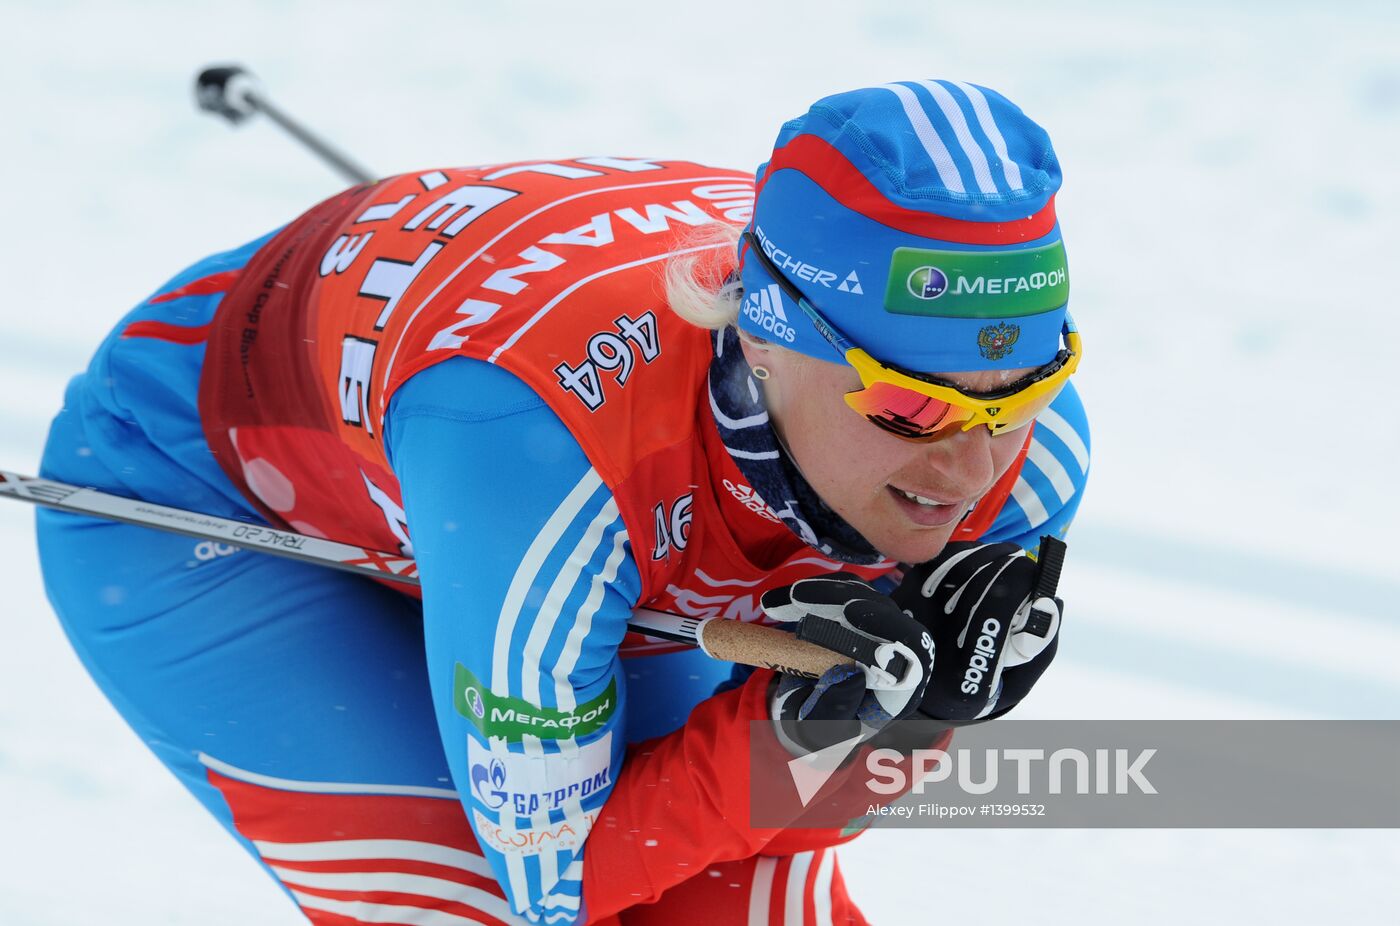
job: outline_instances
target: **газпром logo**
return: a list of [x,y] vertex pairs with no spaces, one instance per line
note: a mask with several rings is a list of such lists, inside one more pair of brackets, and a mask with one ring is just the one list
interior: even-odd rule
[[504,789],[506,778],[504,763],[498,759],[492,759],[489,764],[476,764],[472,766],[471,773],[472,785],[479,799],[489,808],[498,809],[506,802],[507,794]]

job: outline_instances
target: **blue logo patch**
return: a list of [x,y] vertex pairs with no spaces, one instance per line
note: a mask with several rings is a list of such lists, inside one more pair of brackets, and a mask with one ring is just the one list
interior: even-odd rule
[[471,767],[471,778],[473,790],[486,806],[494,810],[499,808],[507,801],[507,793],[504,788],[506,773],[503,761],[493,758],[488,764],[476,764]]

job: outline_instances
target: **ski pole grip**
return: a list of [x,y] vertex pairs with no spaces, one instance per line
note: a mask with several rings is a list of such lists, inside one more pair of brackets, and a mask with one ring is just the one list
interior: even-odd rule
[[714,658],[764,668],[771,668],[787,674],[808,678],[817,678],[834,666],[851,661],[842,654],[818,645],[797,639],[794,634],[768,626],[731,619],[713,618],[702,623],[697,634],[700,646],[704,652]]
[[221,116],[235,126],[248,118],[258,109],[257,98],[258,85],[255,77],[240,65],[225,65],[206,68],[197,75],[195,87],[197,105],[201,109]]

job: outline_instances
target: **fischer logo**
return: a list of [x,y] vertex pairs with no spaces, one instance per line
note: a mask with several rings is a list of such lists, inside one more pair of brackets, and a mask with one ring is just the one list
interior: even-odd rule
[[[785,273],[800,279],[815,283],[829,289],[841,275],[814,265],[792,255],[772,242],[760,226],[755,225],[755,233],[766,256]],[[840,291],[863,295],[863,290],[856,274],[853,269],[836,288]]]
[[964,674],[960,689],[965,694],[975,694],[979,692],[981,682],[987,673],[995,663],[997,656],[996,634],[1001,630],[1000,622],[994,618],[988,618],[981,627],[981,632],[975,643],[974,653]]

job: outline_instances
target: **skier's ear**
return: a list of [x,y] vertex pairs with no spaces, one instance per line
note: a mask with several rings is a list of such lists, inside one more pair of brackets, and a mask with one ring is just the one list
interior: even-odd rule
[[750,367],[757,365],[766,365],[770,360],[777,346],[766,340],[741,329],[739,329],[739,337],[741,348]]

